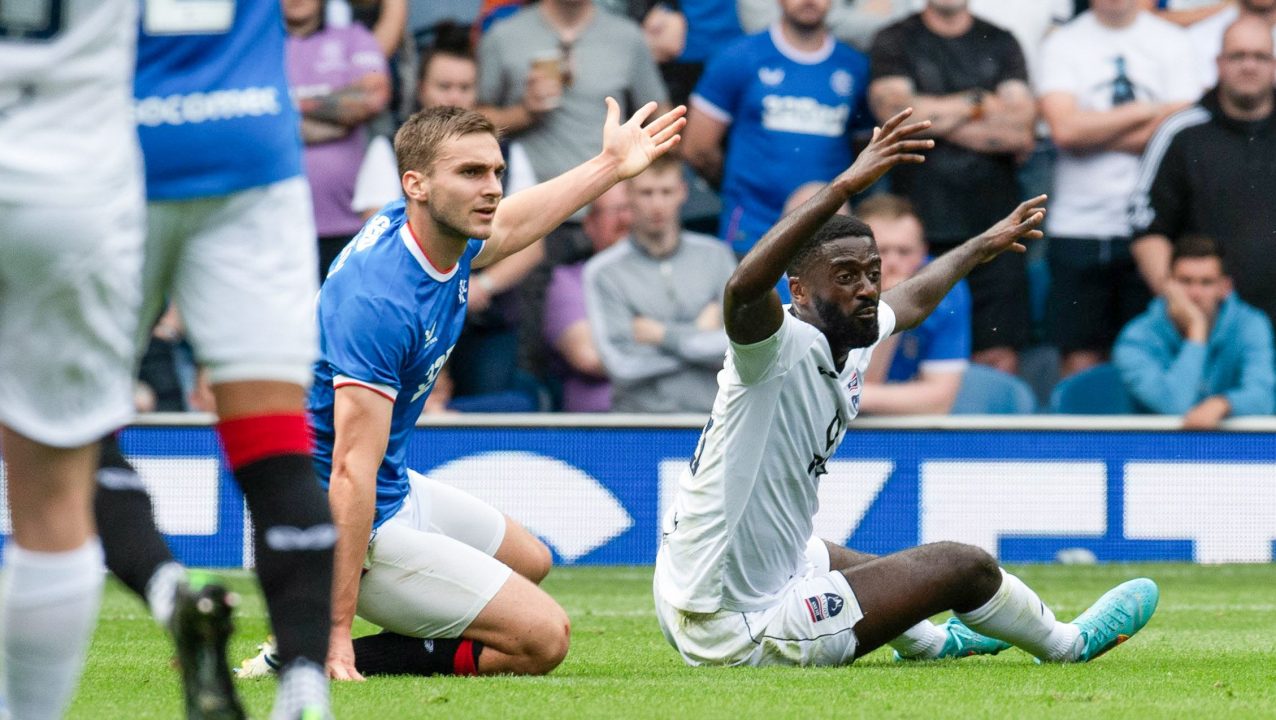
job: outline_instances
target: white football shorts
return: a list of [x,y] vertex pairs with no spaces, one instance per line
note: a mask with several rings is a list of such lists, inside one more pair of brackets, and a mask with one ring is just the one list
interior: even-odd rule
[[360,588],[357,615],[391,632],[419,638],[458,638],[510,577],[513,570],[493,557],[504,539],[506,520],[501,512],[467,493],[410,471],[410,492],[402,508],[376,530],[369,546]]
[[827,548],[817,537],[808,542],[806,570],[792,579],[774,606],[759,611],[745,612],[722,610],[712,613],[691,613],[676,608],[664,601],[657,582],[654,591],[658,619],[664,635],[688,665],[747,666],[828,666],[849,664],[853,661],[858,642],[852,627],[864,616],[859,603],[842,573],[830,570]]
[[149,203],[144,282],[143,326],[138,347],[144,350],[150,327],[170,298],[177,304],[199,364],[208,369],[212,383],[251,380],[283,381],[308,386],[317,352],[317,334],[315,318],[317,243],[309,188],[305,178],[297,177],[224,196]]
[[143,194],[139,177],[132,187],[101,188],[95,201],[76,204],[43,205],[0,201],[0,423],[31,440],[55,447],[76,447],[89,443],[129,422],[133,415],[134,345],[141,295],[143,227]]

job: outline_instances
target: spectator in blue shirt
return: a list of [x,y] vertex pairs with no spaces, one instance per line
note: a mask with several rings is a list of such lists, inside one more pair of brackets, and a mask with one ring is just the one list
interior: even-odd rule
[[1146,311],[1126,325],[1116,342],[1112,358],[1128,390],[1139,404],[1158,414],[1183,414],[1185,429],[1211,429],[1230,416],[1272,414],[1276,400],[1276,371],[1273,366],[1273,336],[1270,322],[1264,313],[1240,300],[1232,291],[1231,279],[1224,274],[1221,251],[1215,240],[1203,235],[1186,235],[1176,243],[1171,260],[1171,274],[1161,298],[1154,300]]
[[[946,414],[950,412],[961,385],[971,355],[971,296],[965,281],[961,281],[945,296],[932,314],[919,326],[892,336],[878,346],[867,370],[861,404],[861,412],[885,415],[921,414]],[[902,197],[883,194],[871,197],[859,204],[855,212],[873,231],[881,261],[882,290],[886,291],[911,277],[930,260],[922,224],[910,202]]]
[[[719,234],[740,257],[779,219],[787,196],[800,186],[811,181],[829,182],[852,162],[850,130],[866,107],[869,62],[863,54],[834,40],[825,27],[830,0],[780,0],[781,18],[766,31],[735,40],[710,60],[692,96],[682,154],[701,176],[714,185],[721,183],[722,206]],[[724,136],[728,141],[725,157],[721,146]]]

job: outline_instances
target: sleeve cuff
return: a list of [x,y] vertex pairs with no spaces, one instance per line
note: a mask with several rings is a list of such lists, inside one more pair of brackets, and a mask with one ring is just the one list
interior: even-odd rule
[[334,389],[349,386],[359,386],[371,390],[393,402],[397,399],[398,389],[387,385],[369,382],[352,378],[344,375],[336,375],[333,379],[333,385]]
[[693,94],[690,98],[691,106],[704,113],[715,120],[724,124],[730,124],[733,120],[732,115],[728,112],[698,94]]

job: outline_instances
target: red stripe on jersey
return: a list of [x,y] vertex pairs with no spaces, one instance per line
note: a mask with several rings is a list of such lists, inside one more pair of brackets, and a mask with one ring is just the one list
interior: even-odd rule
[[236,470],[254,462],[271,457],[296,454],[309,455],[313,449],[312,434],[305,413],[251,416],[222,421],[216,426],[231,469]]

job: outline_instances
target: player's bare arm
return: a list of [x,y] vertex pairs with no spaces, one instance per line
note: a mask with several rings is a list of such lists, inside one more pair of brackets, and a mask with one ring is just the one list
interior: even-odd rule
[[376,473],[385,453],[389,438],[393,405],[387,398],[366,387],[351,385],[336,389],[333,409],[335,435],[329,493],[329,503],[338,535],[334,555],[332,621],[327,668],[330,677],[339,680],[363,680],[355,666],[351,630],[357,607],[360,578],[375,513]]
[[890,306],[896,316],[896,333],[918,326],[934,309],[957,281],[964,277],[977,265],[986,262],[1007,251],[1025,253],[1026,247],[1019,241],[1025,239],[1040,239],[1044,235],[1039,228],[1044,220],[1046,195],[1041,195],[1019,204],[1011,213],[989,229],[929,263],[918,274],[882,294],[881,300]]
[[619,106],[613,98],[607,97],[607,114],[603,130],[603,149],[597,156],[555,178],[514,194],[500,203],[493,218],[493,231],[483,250],[474,260],[473,267],[480,268],[520,251],[547,234],[580,209],[617,183],[641,173],[656,159],[677,145],[681,138],[680,132],[685,125],[686,107],[680,106],[643,125],[657,110],[657,102],[648,102],[622,125]]
[[934,141],[914,138],[931,127],[929,120],[903,125],[913,111],[909,108],[898,113],[874,131],[872,139],[850,167],[808,201],[781,219],[743,259],[727,283],[723,303],[725,327],[729,338],[739,344],[756,343],[773,335],[783,323],[783,307],[775,286],[807,238],[817,231],[851,196],[865,190],[892,168],[901,163],[922,163],[924,159],[920,152],[933,147]]

